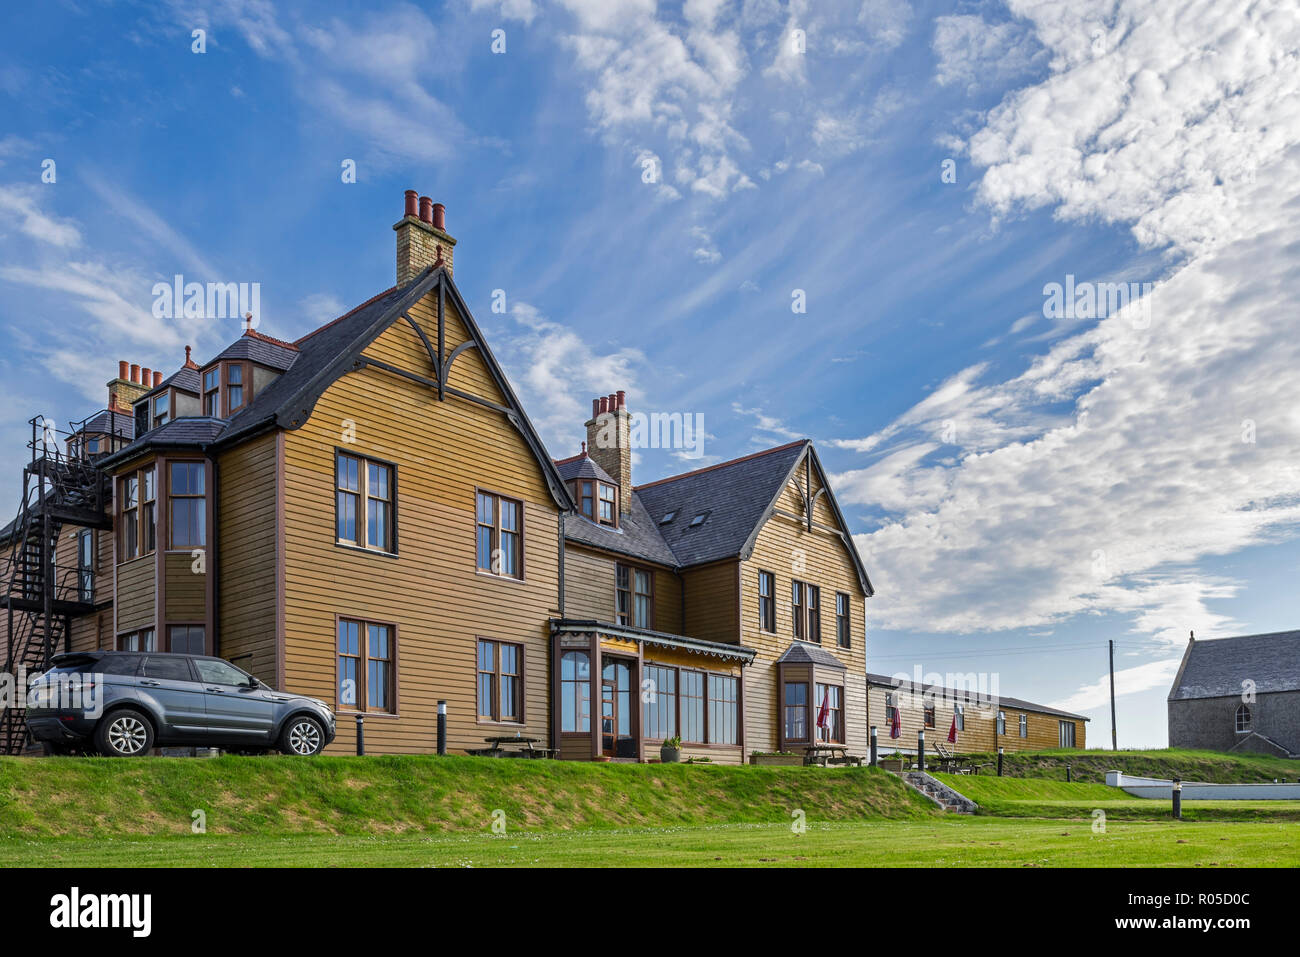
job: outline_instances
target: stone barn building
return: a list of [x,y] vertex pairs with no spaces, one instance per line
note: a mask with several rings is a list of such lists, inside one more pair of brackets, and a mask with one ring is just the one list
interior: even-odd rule
[[1199,641],[1191,636],[1168,699],[1169,747],[1233,751],[1245,751],[1289,757],[1300,757],[1300,630]]

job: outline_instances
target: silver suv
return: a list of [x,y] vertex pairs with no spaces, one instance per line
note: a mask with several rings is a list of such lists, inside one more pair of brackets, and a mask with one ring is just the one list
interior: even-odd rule
[[318,755],[336,736],[336,717],[324,701],[276,691],[221,658],[171,653],[96,651],[55,655],[52,668],[31,683],[25,719],[32,736],[46,745],[47,753],[62,754],[91,751],[107,756],[130,757],[145,755],[158,746],[196,746],[255,753],[276,749],[291,755]]

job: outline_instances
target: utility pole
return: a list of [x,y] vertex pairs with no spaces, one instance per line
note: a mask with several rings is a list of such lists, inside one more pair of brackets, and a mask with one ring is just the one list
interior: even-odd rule
[[1118,751],[1117,738],[1115,696],[1114,667],[1114,644],[1113,639],[1108,641],[1109,649],[1110,675],[1110,691],[1112,726],[1112,751]]

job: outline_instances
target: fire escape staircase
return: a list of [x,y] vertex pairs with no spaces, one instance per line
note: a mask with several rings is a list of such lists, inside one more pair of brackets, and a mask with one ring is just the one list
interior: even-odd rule
[[67,454],[59,448],[60,435],[42,416],[32,419],[31,462],[24,468],[22,500],[8,540],[8,552],[0,562],[0,613],[7,615],[7,641],[4,647],[4,669],[13,678],[12,691],[16,699],[0,707],[0,755],[21,754],[28,742],[21,697],[26,685],[18,677],[47,669],[54,655],[67,649],[72,618],[94,611],[94,570],[81,567],[75,546],[71,548],[73,560],[60,562],[57,547],[61,531],[68,525],[86,528],[111,529],[111,519],[105,510],[110,500],[108,478],[83,451],[84,443],[73,442]]

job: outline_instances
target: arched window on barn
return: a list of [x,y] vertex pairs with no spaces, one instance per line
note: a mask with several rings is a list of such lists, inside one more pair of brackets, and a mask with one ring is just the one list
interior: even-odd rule
[[1243,704],[1236,709],[1235,718],[1235,728],[1237,733],[1242,734],[1252,731],[1252,715],[1251,711],[1247,705]]

